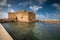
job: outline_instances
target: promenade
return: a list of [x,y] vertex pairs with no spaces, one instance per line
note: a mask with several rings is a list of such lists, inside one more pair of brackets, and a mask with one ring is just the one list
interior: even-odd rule
[[13,40],[13,39],[4,28],[0,23],[0,40]]

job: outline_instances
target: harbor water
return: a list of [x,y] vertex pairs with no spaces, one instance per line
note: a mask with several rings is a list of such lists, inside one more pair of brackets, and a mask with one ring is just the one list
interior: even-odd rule
[[41,22],[31,23],[24,23],[15,22],[11,23],[2,23],[4,27],[7,31],[12,37],[14,40],[60,40],[60,24],[54,24]]

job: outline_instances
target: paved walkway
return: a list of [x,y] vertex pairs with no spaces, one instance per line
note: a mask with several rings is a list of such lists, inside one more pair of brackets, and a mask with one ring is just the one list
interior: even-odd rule
[[0,25],[0,40],[13,40],[11,37],[1,24]]

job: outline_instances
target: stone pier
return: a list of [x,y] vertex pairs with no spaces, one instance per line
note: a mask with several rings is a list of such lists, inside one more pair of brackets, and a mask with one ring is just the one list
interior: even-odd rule
[[13,40],[13,39],[4,28],[0,23],[0,40]]

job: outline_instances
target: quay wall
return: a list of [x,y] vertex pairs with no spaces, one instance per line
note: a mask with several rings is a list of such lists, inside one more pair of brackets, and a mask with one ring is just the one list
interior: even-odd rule
[[0,26],[0,40],[13,40],[13,39],[8,33],[2,25],[1,23]]

